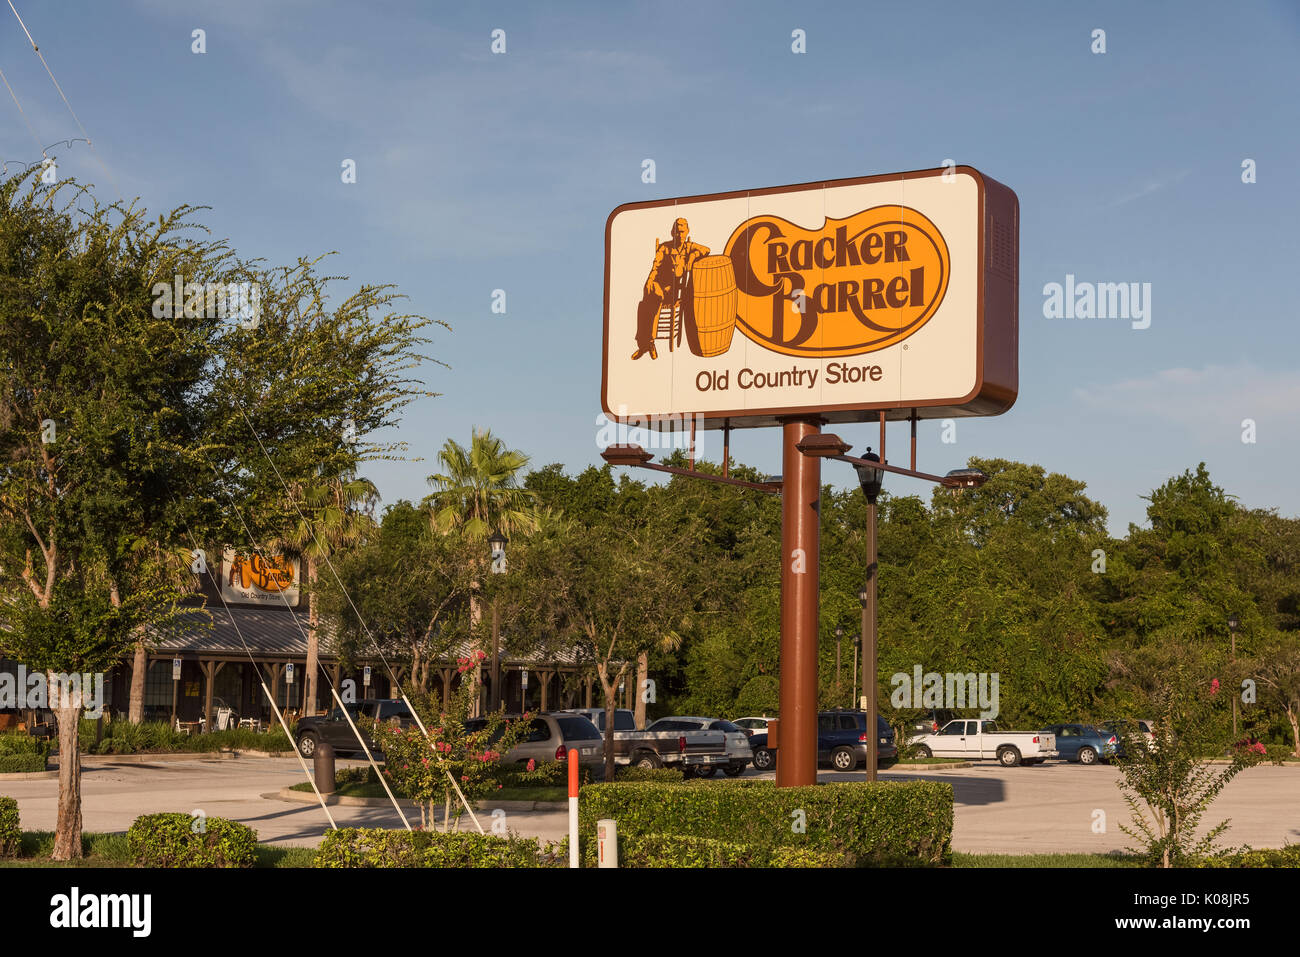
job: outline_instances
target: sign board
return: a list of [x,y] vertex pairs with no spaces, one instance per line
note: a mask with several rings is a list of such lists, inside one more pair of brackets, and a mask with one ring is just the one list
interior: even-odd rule
[[172,677],[173,681],[179,681],[181,675],[182,659],[177,657],[172,659]]
[[528,686],[529,680],[528,670],[523,670],[521,674],[521,684],[522,688],[526,690]]
[[606,223],[606,242],[602,408],[612,421],[669,430],[685,428],[696,415],[707,428],[774,426],[785,416],[814,414],[831,423],[878,418],[935,418],[999,414],[1012,406],[1018,392],[1018,201],[1013,191],[967,166],[628,204],[615,209]]
[[363,671],[363,687],[369,687],[371,683],[371,666],[364,666]]
[[291,685],[293,683],[294,673],[294,663],[287,663],[285,669],[285,680],[287,685]]
[[297,606],[299,598],[300,561],[284,557],[266,558],[256,554],[246,555],[227,547],[223,552],[220,584],[222,598],[229,603],[271,605],[278,607]]

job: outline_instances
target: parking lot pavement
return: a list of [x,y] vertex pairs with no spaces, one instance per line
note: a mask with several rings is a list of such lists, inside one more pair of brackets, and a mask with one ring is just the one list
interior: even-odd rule
[[[83,828],[87,831],[124,832],[138,816],[150,813],[203,811],[206,815],[233,819],[254,828],[263,844],[317,846],[330,824],[319,803],[301,804],[261,796],[306,780],[294,758],[247,758],[234,760],[210,761],[198,760],[148,764],[86,766],[82,778]],[[18,800],[22,827],[26,830],[54,830],[57,816],[58,780],[51,778],[0,783],[0,792]],[[567,813],[507,811],[506,825],[521,834],[558,842],[567,832]],[[330,812],[338,826],[402,828],[401,821],[391,805],[370,807],[331,805]],[[490,828],[490,808],[479,816],[485,829]],[[468,817],[462,817],[461,830],[474,829]],[[365,762],[339,761],[339,766],[363,766]],[[406,812],[413,825],[419,824],[418,813]]]
[[[991,761],[965,768],[937,771],[890,770],[881,774],[881,781],[932,780],[952,783],[955,796],[954,850],[976,853],[1103,852],[1122,849],[1130,842],[1119,828],[1130,816],[1116,783],[1120,775],[1114,767],[1070,765],[1056,762],[1034,767],[1003,768]],[[264,796],[305,779],[295,759],[242,759],[221,761],[192,760],[163,763],[87,767],[83,772],[83,814],[85,830],[122,832],[142,813],[194,810],[239,821],[255,829],[264,844],[315,846],[330,826],[319,804],[298,804]],[[1223,839],[1224,844],[1271,848],[1300,841],[1300,765],[1262,766],[1245,770],[1226,787],[1205,818],[1206,827],[1230,817],[1232,826]],[[27,830],[53,830],[56,820],[58,781],[50,778],[0,783],[4,794],[18,799],[22,825]],[[520,834],[556,842],[568,832],[565,810],[548,811],[506,811],[506,826]],[[400,819],[391,807],[330,806],[338,826],[401,827]],[[822,770],[817,777],[822,782],[863,781],[866,774]],[[490,803],[480,820],[489,827]],[[773,778],[750,770],[746,778]],[[464,817],[461,830],[473,827]]]
[[[1119,770],[1109,765],[1086,766],[1055,761],[1032,767],[1004,768],[991,760],[965,768],[936,771],[894,770],[880,773],[880,781],[926,780],[951,782],[955,792],[953,850],[970,853],[1102,853],[1123,849],[1133,843],[1119,828],[1132,818],[1118,786]],[[1262,766],[1246,769],[1229,783],[1204,816],[1202,832],[1228,818],[1231,828],[1222,836],[1221,843],[1228,846],[1277,847],[1300,841],[1300,765]],[[865,772],[842,773],[823,769],[817,774],[820,782],[865,780]]]

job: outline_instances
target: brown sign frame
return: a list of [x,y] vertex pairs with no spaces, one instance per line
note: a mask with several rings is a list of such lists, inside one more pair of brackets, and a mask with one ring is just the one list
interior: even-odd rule
[[[706,428],[769,427],[793,417],[819,417],[826,423],[877,421],[883,411],[885,419],[896,420],[1000,415],[1010,409],[1018,396],[1019,202],[1014,190],[968,166],[960,165],[932,169],[655,200],[623,204],[613,210],[606,221],[602,348],[601,407],[608,420],[676,431],[699,419]],[[977,185],[980,227],[978,237],[976,383],[968,395],[915,402],[844,403],[836,405],[707,411],[688,416],[665,413],[647,423],[645,415],[619,417],[608,402],[610,333],[609,313],[611,233],[615,217],[626,211],[828,188],[936,177],[960,173],[970,175]]]

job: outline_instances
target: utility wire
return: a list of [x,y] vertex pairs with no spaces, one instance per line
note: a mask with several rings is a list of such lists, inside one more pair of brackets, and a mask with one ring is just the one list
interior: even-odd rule
[[22,107],[12,87],[9,83],[2,70],[0,70],[0,77],[14,102],[33,140],[42,152],[43,156],[49,156],[41,146],[40,141]]
[[109,179],[118,195],[120,200],[125,201],[121,190],[107,165],[96,151],[88,133],[76,114],[31,34],[15,7],[12,0],[8,0],[9,5],[60,96],[68,110]]

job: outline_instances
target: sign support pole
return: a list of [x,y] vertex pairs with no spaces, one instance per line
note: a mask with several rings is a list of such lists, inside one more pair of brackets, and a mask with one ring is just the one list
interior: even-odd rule
[[783,421],[783,465],[780,684],[780,752],[776,772],[777,787],[815,785],[817,769],[819,546],[820,459],[802,454],[797,445],[808,436],[821,432],[819,418],[791,418]]

